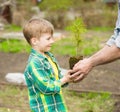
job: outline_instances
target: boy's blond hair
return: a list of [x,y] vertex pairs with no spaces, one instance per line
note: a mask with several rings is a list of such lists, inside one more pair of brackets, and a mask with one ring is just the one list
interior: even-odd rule
[[31,44],[31,40],[30,42],[31,38],[35,37],[36,38],[40,38],[41,34],[45,33],[49,33],[53,34],[54,28],[52,24],[48,21],[44,19],[38,18],[34,18],[30,20],[29,20],[25,25],[23,29],[23,33],[25,38],[29,44]]

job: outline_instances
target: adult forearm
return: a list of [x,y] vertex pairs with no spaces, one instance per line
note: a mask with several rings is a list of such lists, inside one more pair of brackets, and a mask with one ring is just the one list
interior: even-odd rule
[[75,65],[73,69],[73,70],[72,74],[71,79],[74,79],[75,82],[81,81],[92,69],[94,67],[98,65],[107,63],[117,59],[120,58],[120,48],[118,48],[115,46],[106,46],[100,50],[96,53],[90,57],[83,60],[81,60],[76,64]]
[[92,67],[93,66],[96,66],[102,64],[108,63],[117,59],[120,58],[120,48],[116,47],[115,45],[113,46],[107,46],[107,45],[95,54],[89,58],[91,62]]

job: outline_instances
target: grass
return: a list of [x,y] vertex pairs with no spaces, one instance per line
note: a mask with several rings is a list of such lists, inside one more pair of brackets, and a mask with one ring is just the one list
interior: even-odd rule
[[20,26],[15,25],[13,24],[9,24],[11,25],[6,25],[5,28],[6,31],[12,31],[17,32],[18,31],[22,31],[22,27]]
[[11,85],[1,85],[0,88],[1,92],[0,90],[0,98],[1,96],[0,102],[1,106],[0,108],[0,112],[23,112],[21,111],[25,110],[25,112],[29,112],[28,101],[27,93],[27,89],[25,88],[15,86]]
[[[14,53],[21,52],[25,52],[29,53],[30,51],[30,47],[26,41],[25,40],[11,39],[6,39],[0,38],[0,51],[5,52],[10,52]],[[74,39],[72,38],[67,37],[55,42],[52,47],[51,52],[55,53],[53,54],[64,55],[70,55],[75,56],[76,54],[76,49],[74,41]],[[97,51],[100,47],[98,43],[100,42],[99,38],[98,37],[95,37],[91,38],[85,38],[82,43],[81,46],[81,47],[78,52],[80,52],[77,54],[83,54],[81,55],[87,56],[92,54]]]
[[30,47],[25,40],[11,39],[6,39],[0,38],[0,51],[5,52],[9,52],[13,53],[20,52],[29,52],[30,51]]
[[64,95],[66,96],[66,101],[68,105],[68,107],[70,111],[71,112],[75,112],[79,110],[79,112],[113,112],[113,103],[114,101],[110,98],[110,94],[108,93],[101,93],[103,94],[95,93],[79,93],[71,91],[72,92],[68,91],[65,91]]
[[[76,49],[74,41],[72,38],[64,38],[54,44],[52,50],[53,53],[56,53],[62,55],[70,55],[75,56],[76,54]],[[86,39],[84,39],[81,45],[81,47],[78,52],[78,55],[83,54],[81,55],[87,56],[92,54],[98,50],[99,48],[100,50],[100,47],[98,43],[99,43],[99,42],[98,38],[94,37],[96,38]]]
[[[69,112],[102,112],[113,112],[113,110],[114,100],[111,99],[111,95],[108,93],[81,93],[70,91],[66,89],[63,89],[63,93]],[[27,92],[27,88],[25,87],[10,85],[0,85],[0,98],[1,96],[0,103],[0,112],[30,112],[29,107]]]
[[[23,40],[13,39],[0,39],[0,51],[5,52],[17,53],[18,52],[25,52],[29,53],[30,51],[30,47],[27,43],[27,42]],[[64,55],[70,55],[75,56],[76,54],[76,48],[74,44],[72,39],[70,38],[63,38],[65,39],[61,39],[61,40],[56,42],[53,46],[51,51],[55,54]],[[90,39],[89,41],[85,41],[83,42],[84,44],[82,46],[83,48],[79,50],[79,53],[85,55],[83,56],[90,55],[94,52],[96,52],[99,48],[98,44],[97,43],[96,44],[97,40]]]
[[91,30],[98,31],[103,31],[104,32],[109,31],[113,31],[114,28],[112,27],[92,27]]

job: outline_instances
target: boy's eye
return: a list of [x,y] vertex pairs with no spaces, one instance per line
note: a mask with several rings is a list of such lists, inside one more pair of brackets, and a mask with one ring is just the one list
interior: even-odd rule
[[47,40],[49,40],[53,37],[48,37]]
[[49,40],[50,40],[50,36],[49,38],[46,39]]

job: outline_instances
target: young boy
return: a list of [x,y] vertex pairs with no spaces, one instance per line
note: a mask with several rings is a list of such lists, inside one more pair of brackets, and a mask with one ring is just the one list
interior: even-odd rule
[[70,70],[63,78],[60,72],[60,69],[54,56],[49,51],[51,47],[51,46],[54,42],[53,37],[53,31],[54,29],[52,24],[46,20],[42,19],[32,19],[24,26],[23,31],[24,36],[29,44],[30,44],[32,48],[31,51],[26,68],[24,73],[28,89],[29,95],[29,99],[30,107],[32,112],[67,112],[67,109],[64,102],[61,90],[61,87],[65,84],[71,81],[69,77],[70,77]]

